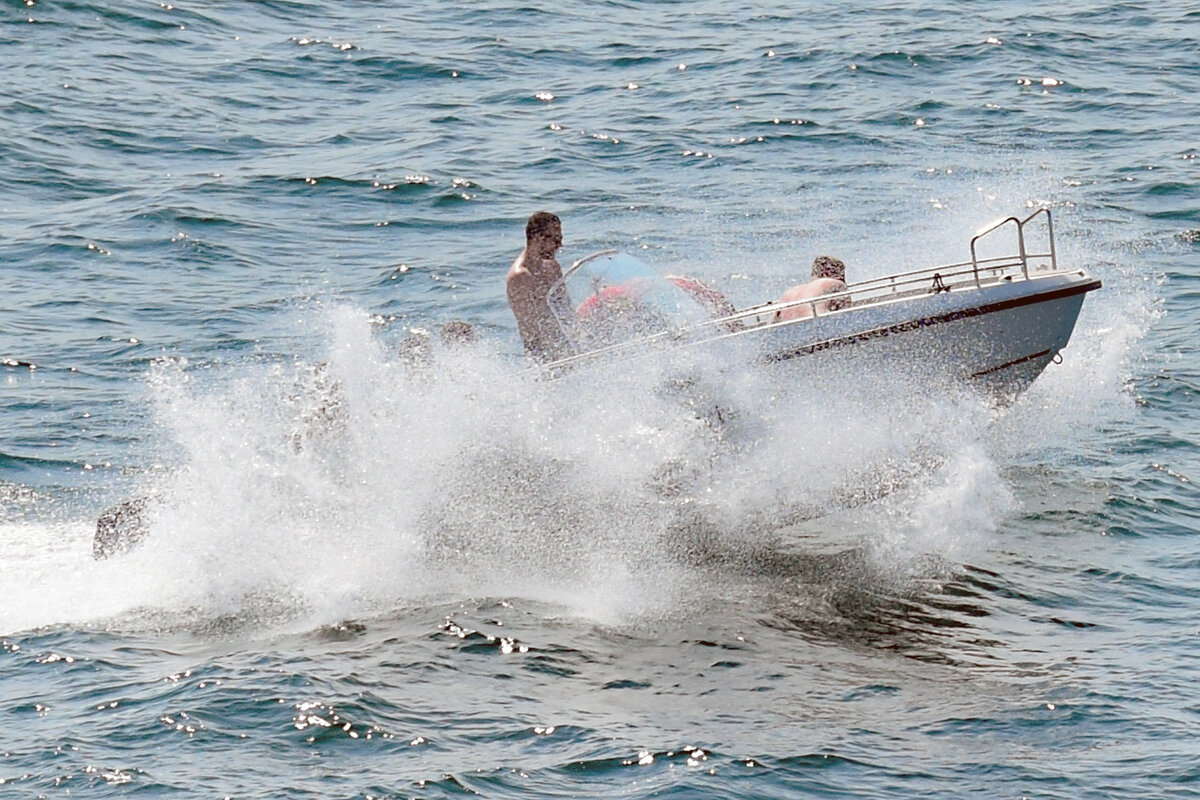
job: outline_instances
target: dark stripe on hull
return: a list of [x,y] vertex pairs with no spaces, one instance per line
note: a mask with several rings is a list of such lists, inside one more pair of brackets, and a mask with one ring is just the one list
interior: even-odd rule
[[1066,288],[1043,294],[1032,295],[917,319],[848,336],[832,339],[769,356],[767,360],[780,361],[802,356],[850,344],[866,342],[897,334],[963,319],[1064,298],[1081,294],[1101,288],[1101,281],[1094,280],[1084,285]]
[[1023,357],[983,371],[971,374],[971,377],[975,378],[984,376],[998,372],[1051,354],[1051,350],[1047,349],[1034,354]]

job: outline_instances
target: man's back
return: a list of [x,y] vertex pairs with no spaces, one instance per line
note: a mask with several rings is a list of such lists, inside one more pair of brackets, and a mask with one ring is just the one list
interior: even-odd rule
[[551,359],[565,354],[566,342],[547,301],[550,289],[562,276],[562,268],[555,256],[562,243],[561,223],[556,216],[547,212],[536,212],[526,225],[526,246],[513,262],[507,274],[506,285],[507,296],[527,353],[539,359]]

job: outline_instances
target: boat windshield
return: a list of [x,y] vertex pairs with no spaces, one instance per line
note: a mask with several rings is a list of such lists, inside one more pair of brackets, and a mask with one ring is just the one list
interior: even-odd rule
[[578,261],[551,288],[547,299],[551,310],[577,355],[606,346],[672,331],[711,319],[711,314],[673,278],[662,275],[639,259],[621,251],[604,251]]

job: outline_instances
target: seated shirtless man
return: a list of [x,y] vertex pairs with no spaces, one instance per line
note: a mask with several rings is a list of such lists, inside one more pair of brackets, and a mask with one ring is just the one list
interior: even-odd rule
[[[827,256],[818,256],[814,261],[812,267],[812,278],[809,282],[789,288],[776,302],[783,303],[846,291],[845,266],[841,260]],[[813,314],[812,305],[805,302],[777,312],[776,319],[781,321],[809,317]],[[818,313],[844,307],[845,300],[816,303]]]
[[513,262],[507,274],[506,285],[507,297],[527,353],[539,360],[548,361],[567,353],[567,342],[547,302],[550,287],[562,276],[562,269],[555,255],[562,246],[562,230],[559,216],[540,210],[530,217],[526,226],[526,246]]

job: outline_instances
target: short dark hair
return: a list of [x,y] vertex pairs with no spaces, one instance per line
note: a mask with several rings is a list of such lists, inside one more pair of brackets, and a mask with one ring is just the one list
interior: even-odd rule
[[528,221],[526,227],[526,238],[528,240],[554,226],[561,228],[561,222],[558,216],[549,212],[543,211],[538,211],[531,216]]
[[823,255],[817,257],[812,264],[812,278],[833,278],[845,281],[845,264],[841,260],[828,256]]

